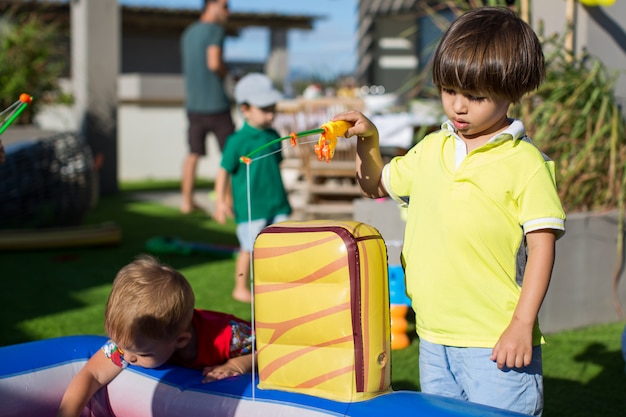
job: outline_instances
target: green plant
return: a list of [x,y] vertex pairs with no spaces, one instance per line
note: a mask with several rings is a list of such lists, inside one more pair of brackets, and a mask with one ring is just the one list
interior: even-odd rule
[[512,109],[511,116],[521,118],[524,122],[527,130],[539,148],[555,161],[557,181],[562,202],[567,212],[613,209],[623,204],[622,190],[625,186],[626,160],[625,121],[614,96],[615,75],[610,74],[604,65],[588,53],[573,57],[563,46],[563,38],[553,37],[543,41],[546,58],[546,79],[539,89],[526,97]]
[[47,97],[58,92],[57,80],[61,75],[66,65],[63,59],[63,52],[59,40],[59,29],[57,24],[43,21],[37,14],[18,14],[10,12],[5,14],[0,24],[0,107],[5,108],[17,100],[21,93],[26,93],[31,95],[35,98],[31,104],[16,122],[26,124],[32,122],[32,118],[38,108]]

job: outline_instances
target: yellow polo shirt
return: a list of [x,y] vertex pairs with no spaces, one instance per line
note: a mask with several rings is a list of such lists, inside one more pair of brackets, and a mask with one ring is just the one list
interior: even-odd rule
[[[404,156],[394,158],[383,170],[383,183],[390,195],[399,201],[409,201],[403,251],[406,267],[407,290],[416,314],[416,326],[419,337],[441,345],[469,347],[493,347],[510,321],[520,295],[525,261],[524,234],[534,230],[554,229],[559,237],[564,231],[565,216],[556,189],[553,162],[548,160],[525,135],[522,123],[516,120],[503,132],[497,135],[486,144],[460,158],[455,144],[458,140],[450,123],[444,123],[441,130],[425,137]],[[541,335],[536,323],[533,344],[541,343]]]

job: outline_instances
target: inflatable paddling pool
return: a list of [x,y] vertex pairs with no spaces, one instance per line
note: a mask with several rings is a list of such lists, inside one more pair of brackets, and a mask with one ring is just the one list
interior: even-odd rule
[[[433,417],[493,417],[520,416],[518,414],[412,391],[392,391],[360,402],[339,402],[298,393],[253,388],[251,374],[203,384],[200,371],[166,365],[152,370],[131,366],[124,371],[108,386],[98,392],[88,405],[83,417],[196,417],[307,417],[338,416],[371,417],[413,415]],[[100,336],[68,336],[0,348],[0,355],[3,359],[0,368],[0,416],[39,417],[55,416],[57,408],[66,386],[90,356],[102,346],[107,338]]]
[[[479,416],[484,417],[513,416],[518,414],[411,391],[392,391],[391,386],[390,304],[386,247],[381,235],[372,226],[353,221],[280,222],[265,228],[256,239],[254,249],[254,318],[258,373],[202,384],[201,371],[166,365],[156,369],[146,369],[130,366],[96,394],[83,412],[82,417],[194,417],[198,416],[237,417],[407,416],[412,415],[435,417]],[[69,336],[0,348],[0,417],[37,417],[54,416],[66,387],[88,359],[103,345],[106,339],[98,336]]]

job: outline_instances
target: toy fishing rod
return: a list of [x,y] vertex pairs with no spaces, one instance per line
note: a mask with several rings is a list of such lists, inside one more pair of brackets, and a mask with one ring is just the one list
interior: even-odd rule
[[13,122],[25,109],[32,101],[32,97],[28,94],[24,93],[20,95],[19,99],[4,110],[0,114],[1,117],[6,113],[10,112],[6,119],[0,122],[0,136]]
[[337,138],[345,136],[348,129],[352,126],[349,122],[341,121],[331,121],[324,124],[319,128],[291,134],[274,140],[254,150],[247,155],[240,158],[240,161],[249,165],[252,161],[252,156],[264,149],[282,141],[290,139],[292,146],[296,146],[298,138],[317,134],[321,134],[315,147],[315,153],[319,160],[324,160],[329,163],[332,160],[337,142]]

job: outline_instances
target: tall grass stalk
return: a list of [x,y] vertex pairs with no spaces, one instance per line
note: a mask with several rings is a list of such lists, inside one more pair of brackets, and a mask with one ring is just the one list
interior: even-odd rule
[[538,90],[524,98],[513,110],[511,115],[522,119],[529,133],[539,148],[555,161],[560,196],[567,212],[586,211],[603,211],[617,208],[620,203],[618,197],[625,184],[624,179],[626,164],[626,143],[624,135],[624,120],[614,96],[615,75],[610,74],[603,64],[587,53],[572,57],[563,47],[561,38],[553,37],[543,41],[546,54],[546,80]]

